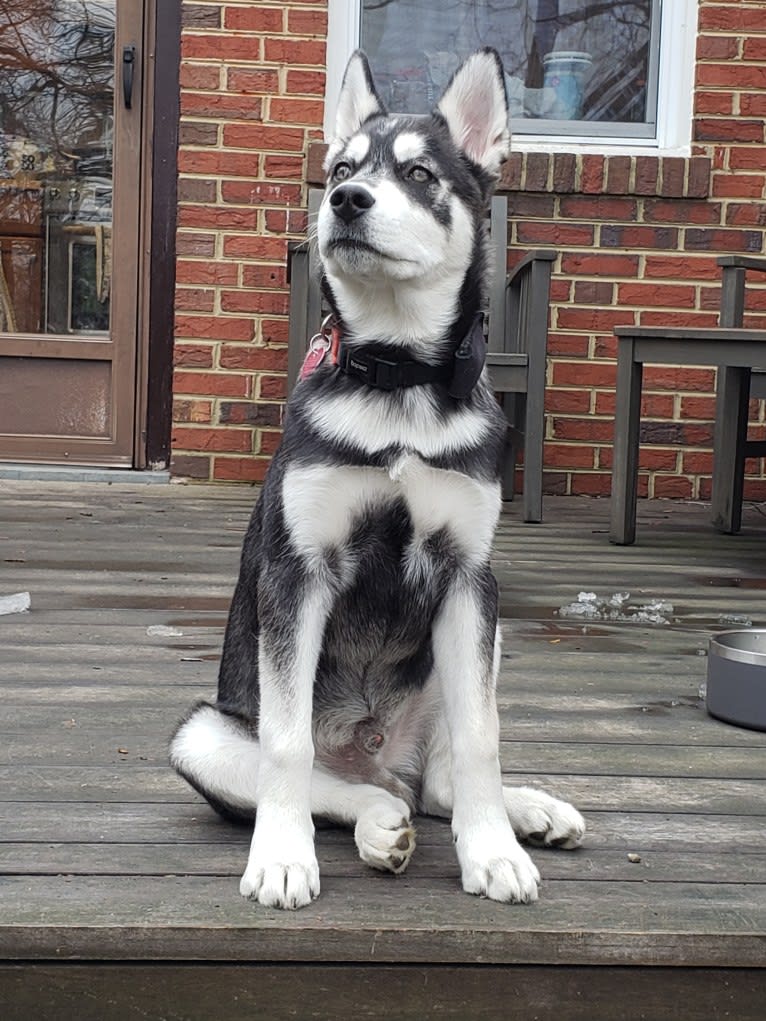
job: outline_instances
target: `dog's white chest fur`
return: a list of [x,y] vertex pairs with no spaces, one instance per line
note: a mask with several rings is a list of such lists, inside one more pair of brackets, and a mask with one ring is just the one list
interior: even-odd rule
[[291,539],[297,551],[312,561],[344,545],[356,523],[366,514],[400,500],[405,501],[413,529],[413,546],[445,528],[465,557],[473,561],[483,561],[488,555],[500,507],[500,485],[475,480],[457,472],[434,469],[415,454],[403,452],[392,461],[388,469],[344,466],[296,466],[288,469],[283,482],[283,503],[285,519]]
[[431,394],[407,391],[401,396],[401,405],[393,405],[386,394],[360,390],[355,393],[311,398],[307,405],[307,413],[315,430],[323,439],[337,443],[348,443],[360,447],[368,454],[377,453],[393,445],[418,452],[424,457],[432,457],[480,444],[487,438],[492,423],[485,413],[471,408],[461,409],[446,418],[441,414]]

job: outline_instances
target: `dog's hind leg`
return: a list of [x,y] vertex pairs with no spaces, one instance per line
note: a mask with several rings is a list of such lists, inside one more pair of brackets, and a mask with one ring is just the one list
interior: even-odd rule
[[170,764],[191,786],[206,798],[214,809],[225,818],[252,823],[255,817],[257,788],[260,756],[258,743],[245,722],[241,719],[223,712],[209,702],[199,702],[179,725],[171,739],[169,752]]
[[[580,846],[587,826],[579,812],[570,804],[534,788],[503,786],[502,791],[504,804],[511,825],[517,837],[534,845],[569,850]],[[446,721],[442,720],[435,729],[424,770],[420,807],[425,814],[451,819],[453,808],[450,749]]]
[[571,850],[581,845],[586,829],[585,821],[579,812],[570,804],[537,789],[526,787],[503,787],[503,794],[505,805],[512,827],[519,838],[537,846],[560,848],[566,850]]
[[312,778],[312,813],[354,828],[355,842],[361,859],[368,865],[379,870],[400,873],[406,869],[415,847],[415,832],[411,824],[409,808],[404,800],[373,784],[354,783],[315,768]]
[[[256,813],[258,780],[261,755],[259,743],[241,720],[223,713],[210,703],[199,703],[180,725],[171,742],[170,756],[173,767],[225,817],[252,821]],[[410,810],[404,800],[373,784],[353,783],[315,766],[311,775],[311,814],[354,828],[355,841],[362,861],[372,867],[397,873],[404,871],[415,848],[415,834],[410,822]]]

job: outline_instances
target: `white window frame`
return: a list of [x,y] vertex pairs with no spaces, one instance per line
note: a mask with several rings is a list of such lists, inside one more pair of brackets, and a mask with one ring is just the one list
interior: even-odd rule
[[[512,146],[515,151],[576,152],[591,152],[605,154],[643,154],[689,156],[691,149],[691,139],[698,16],[698,0],[662,0],[661,10],[657,124],[655,139],[618,137],[560,136],[521,134],[514,135]],[[324,125],[325,138],[329,141],[333,134],[336,105],[344,70],[349,57],[359,44],[361,0],[328,0],[327,79]]]

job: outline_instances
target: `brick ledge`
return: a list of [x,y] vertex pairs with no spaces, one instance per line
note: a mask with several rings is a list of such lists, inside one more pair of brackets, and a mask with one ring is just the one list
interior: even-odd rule
[[[504,164],[498,190],[563,194],[570,193],[601,195],[632,195],[671,198],[705,198],[709,197],[712,160],[705,156],[678,157],[641,155],[617,155],[605,156],[594,154],[516,152]],[[307,164],[307,182],[313,185],[324,185],[322,163],[327,147],[324,143],[315,142],[310,145]]]
[[503,167],[499,189],[510,191],[593,194],[598,195],[630,195],[671,198],[705,198],[709,196],[712,160],[704,156],[680,157],[639,155],[611,155],[525,152],[512,154]]

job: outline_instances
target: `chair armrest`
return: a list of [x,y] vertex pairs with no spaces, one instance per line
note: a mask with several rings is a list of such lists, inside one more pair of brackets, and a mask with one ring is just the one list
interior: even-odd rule
[[723,268],[732,267],[759,272],[766,273],[766,257],[759,257],[739,255],[728,255],[717,258],[717,265]]
[[488,352],[486,362],[490,377],[490,384],[494,392],[498,394],[526,394],[528,389],[529,357],[523,353]]
[[746,275],[748,271],[766,273],[766,259],[743,255],[728,255],[717,258],[717,264],[721,267],[722,273],[719,322],[723,326],[742,326],[745,310]]
[[533,250],[527,253],[506,278],[506,287],[513,286],[518,278],[526,271],[527,267],[536,261],[550,262],[554,262],[558,255],[558,251],[548,249],[544,250]]
[[516,367],[527,368],[529,361],[529,356],[523,352],[487,352],[486,357],[486,363],[488,366],[511,367]]

